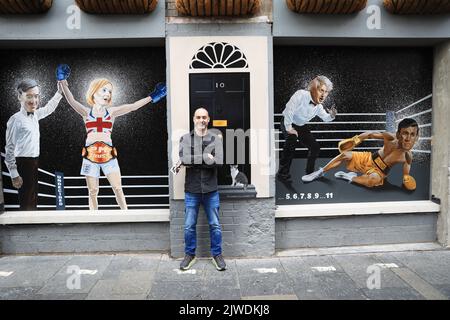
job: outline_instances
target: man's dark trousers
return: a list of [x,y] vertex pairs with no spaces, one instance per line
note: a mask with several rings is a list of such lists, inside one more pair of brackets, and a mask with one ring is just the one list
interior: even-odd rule
[[315,162],[319,154],[320,150],[320,146],[306,125],[298,126],[292,123],[292,127],[298,132],[298,137],[293,134],[289,134],[286,130],[284,123],[284,116],[280,123],[280,129],[285,139],[285,142],[282,155],[280,159],[279,166],[278,175],[282,177],[289,177],[291,173],[289,173],[292,161],[295,155],[295,149],[297,144],[297,140],[304,146],[308,148],[309,152],[307,160],[306,171],[305,169],[307,175],[315,171]]
[[17,169],[19,173],[23,180],[22,187],[18,190],[19,198],[20,210],[24,211],[27,210],[37,210],[37,202],[38,180],[38,157],[34,158],[32,157],[16,157]]

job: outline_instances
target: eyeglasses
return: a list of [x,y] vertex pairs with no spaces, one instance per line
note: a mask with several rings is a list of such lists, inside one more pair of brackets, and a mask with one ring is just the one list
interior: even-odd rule
[[28,100],[41,98],[40,97],[40,94],[30,95],[29,94],[24,97]]
[[208,116],[195,116],[195,119],[199,120],[202,119],[207,120],[208,118]]

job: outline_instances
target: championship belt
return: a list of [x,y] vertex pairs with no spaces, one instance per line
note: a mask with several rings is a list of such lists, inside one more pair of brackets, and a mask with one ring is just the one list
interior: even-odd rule
[[376,165],[382,172],[386,174],[388,173],[390,169],[387,165],[381,158],[378,152],[376,152],[372,154],[372,159],[373,161]]
[[113,159],[117,157],[117,152],[116,148],[109,145],[100,141],[98,141],[86,147],[83,147],[82,152],[82,157],[94,163],[101,164],[106,163]]

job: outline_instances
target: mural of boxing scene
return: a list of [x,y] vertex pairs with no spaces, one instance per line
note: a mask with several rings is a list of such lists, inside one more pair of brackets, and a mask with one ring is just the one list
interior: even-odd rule
[[0,68],[2,110],[0,116],[0,139],[5,210],[64,210],[83,209],[87,210],[168,208],[168,180],[166,112],[165,55],[163,48],[110,48],[102,49],[0,50],[0,58],[3,62]]
[[278,165],[276,177],[276,204],[300,204],[426,200],[430,198],[429,191],[432,125],[432,50],[427,48],[314,47],[276,47],[274,51],[275,119],[275,136]]

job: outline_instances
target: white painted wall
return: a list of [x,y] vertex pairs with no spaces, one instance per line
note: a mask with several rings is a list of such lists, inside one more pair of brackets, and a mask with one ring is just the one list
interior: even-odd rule
[[[271,154],[270,150],[269,97],[269,83],[268,38],[263,36],[234,37],[224,36],[218,37],[169,37],[168,42],[168,62],[170,66],[169,77],[169,104],[170,108],[169,131],[169,141],[172,159],[171,163],[175,163],[178,159],[178,145],[181,135],[188,132],[191,119],[189,115],[189,74],[196,72],[206,73],[218,71],[213,69],[190,70],[189,66],[194,55],[203,46],[211,42],[226,42],[238,47],[245,54],[250,68],[242,69],[220,69],[220,72],[250,72],[250,127],[254,133],[250,139],[250,149],[252,162],[251,169],[251,181],[257,192],[257,197],[269,197],[270,181],[270,161],[276,161],[270,158]],[[173,178],[173,199],[184,199],[184,183],[185,173],[183,169],[178,175]]]
[[[13,41],[17,42],[51,40],[62,40],[67,42],[71,40],[95,40],[116,39],[115,46],[121,46],[121,41],[117,41],[117,39],[123,40],[136,39],[146,40],[154,38],[165,38],[165,1],[159,1],[155,10],[149,14],[129,15],[112,15],[90,14],[83,12],[76,5],[74,0],[54,0],[52,6],[48,12],[43,14],[25,15],[0,15],[0,46],[2,41]],[[94,42],[92,46],[98,45]]]

